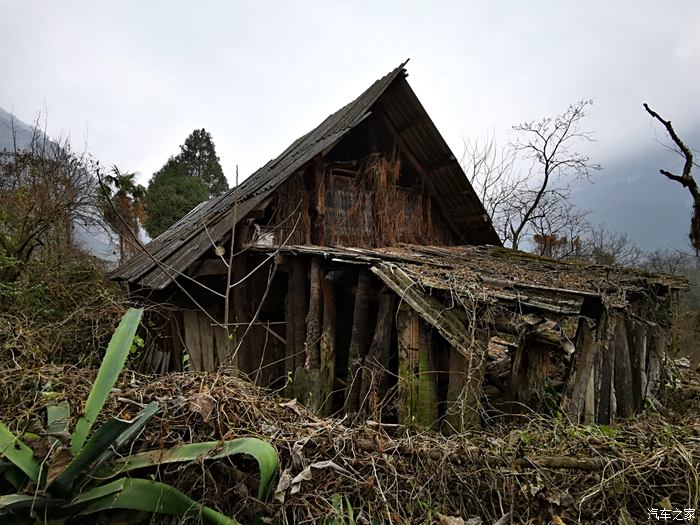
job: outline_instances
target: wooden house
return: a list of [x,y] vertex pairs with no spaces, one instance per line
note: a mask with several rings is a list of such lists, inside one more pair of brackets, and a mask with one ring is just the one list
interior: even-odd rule
[[156,372],[182,370],[185,359],[190,370],[237,370],[261,385],[286,392],[322,414],[356,414],[384,421],[438,427],[450,432],[477,427],[493,413],[562,408],[572,419],[605,422],[634,414],[659,386],[672,296],[683,284],[672,278],[635,271],[555,261],[505,249],[459,163],[408,83],[403,63],[230,191],[195,208],[112,274],[113,279],[127,283],[133,301],[154,306],[148,361]]

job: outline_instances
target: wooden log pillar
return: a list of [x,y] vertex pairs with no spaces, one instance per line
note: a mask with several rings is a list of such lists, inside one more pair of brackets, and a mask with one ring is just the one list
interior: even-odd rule
[[580,423],[582,416],[585,422],[593,422],[595,414],[595,367],[600,347],[595,340],[589,322],[585,317],[579,318],[575,347],[575,353],[572,360],[572,368],[561,403],[561,408],[565,410],[572,423]]
[[615,322],[615,345],[614,386],[616,398],[616,416],[624,418],[630,417],[635,413],[634,388],[632,374],[631,353],[628,341],[625,320],[622,316],[618,316]]
[[183,318],[181,310],[170,313],[170,318],[168,323],[171,340],[169,360],[169,372],[181,372],[183,369],[183,359],[184,347],[181,327],[183,323]]
[[598,392],[596,422],[600,424],[606,424],[610,423],[616,412],[616,405],[614,385],[615,341],[615,333],[616,321],[615,317],[608,313],[604,317],[599,328],[598,340],[601,342],[601,355],[597,369],[598,374],[597,383],[597,394]]
[[361,383],[360,370],[367,351],[370,330],[369,321],[369,300],[371,281],[370,273],[362,268],[358,273],[358,278],[355,296],[351,337],[348,353],[348,371],[345,409],[348,414],[356,414],[359,406]]
[[647,388],[647,372],[646,368],[647,356],[647,325],[643,322],[632,320],[626,320],[628,339],[632,353],[632,374],[634,401],[636,410],[641,410],[644,406]]
[[661,331],[659,327],[655,328],[650,337],[647,355],[647,395],[655,396],[658,392],[660,388],[661,370],[663,359],[666,349],[666,335]]
[[314,257],[311,262],[310,278],[309,307],[306,319],[306,336],[304,348],[305,354],[305,360],[304,367],[296,369],[294,381],[294,390],[297,398],[311,410],[315,412],[319,412],[321,405],[320,372],[320,353],[319,346],[321,335],[322,312],[321,297],[322,292],[321,273],[321,262],[319,257]]
[[285,361],[284,366],[285,374],[288,379],[286,393],[290,397],[294,396],[292,379],[296,370],[304,367],[305,361],[304,344],[306,331],[305,326],[306,302],[306,278],[304,262],[300,257],[292,257],[288,277],[288,286],[286,302],[286,323],[287,328],[286,335]]
[[323,278],[322,288],[323,304],[323,327],[320,342],[320,409],[319,411],[321,415],[329,415],[332,411],[332,394],[335,382],[335,372],[336,344],[335,340],[336,330],[336,303],[334,285],[328,278]]
[[438,415],[437,384],[437,375],[435,363],[435,351],[436,345],[430,330],[430,326],[421,320],[419,323],[419,339],[420,343],[418,357],[418,396],[416,402],[416,410],[415,421],[417,425],[427,428],[431,427],[436,423]]
[[448,380],[446,419],[445,433],[455,432],[459,433],[471,430],[477,430],[481,428],[481,401],[482,387],[485,369],[485,357],[489,338],[488,333],[484,333],[472,342],[468,350],[470,356],[466,357],[454,347],[450,347],[450,358]]
[[417,413],[417,409],[419,390],[419,380],[420,322],[418,314],[404,302],[399,309],[397,320],[398,359],[398,372],[399,376],[398,383],[399,423],[406,425],[413,424]]
[[544,392],[548,369],[549,353],[552,347],[535,340],[527,334],[523,334],[520,338],[512,364],[510,384],[510,398],[515,403],[513,407],[515,412],[523,412],[526,407],[536,412],[541,412],[545,404]]
[[381,421],[381,402],[386,391],[387,383],[386,371],[388,364],[395,303],[394,294],[384,287],[380,295],[376,326],[372,341],[362,371],[362,384],[360,390],[360,413],[366,415],[371,414],[377,421]]
[[243,337],[251,320],[248,308],[248,283],[245,279],[248,273],[247,264],[247,258],[245,254],[240,254],[233,259],[232,280],[231,284],[238,283],[230,292],[232,295],[233,311],[236,324],[234,329],[229,332],[234,334],[233,340],[235,356],[234,357],[239,369],[246,374],[250,374],[254,369],[253,357],[251,354],[250,339],[247,337]]

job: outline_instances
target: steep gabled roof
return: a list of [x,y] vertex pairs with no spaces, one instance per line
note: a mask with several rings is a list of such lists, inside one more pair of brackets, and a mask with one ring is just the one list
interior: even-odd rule
[[110,274],[112,279],[129,281],[146,288],[163,289],[176,276],[212,247],[212,240],[219,241],[232,229],[234,217],[232,211],[235,207],[237,221],[249,213],[289,177],[317,155],[328,150],[373,112],[375,105],[381,102],[381,110],[386,116],[404,149],[426,167],[424,177],[434,196],[439,203],[448,222],[473,243],[501,244],[499,239],[488,219],[482,205],[459,164],[406,80],[405,62],[379,80],[356,99],[328,117],[315,129],[293,142],[282,154],[267,163],[235,188],[198,206],[166,231],[146,246],[148,253],[139,252]]

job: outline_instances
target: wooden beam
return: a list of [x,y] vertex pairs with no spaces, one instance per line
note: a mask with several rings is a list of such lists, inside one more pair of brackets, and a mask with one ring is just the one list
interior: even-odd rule
[[361,379],[359,373],[366,353],[369,340],[370,323],[369,314],[369,299],[371,284],[371,275],[366,269],[361,268],[358,273],[358,280],[355,295],[352,330],[348,353],[348,368],[347,387],[345,409],[348,414],[355,414],[358,409],[361,384]]
[[243,338],[243,335],[246,331],[246,325],[251,322],[251,317],[248,311],[248,282],[244,279],[247,274],[247,254],[241,253],[233,259],[232,279],[234,283],[239,283],[229,292],[232,296],[233,310],[236,321],[238,324],[234,333],[236,353],[235,357],[239,369],[247,374],[253,372],[253,360],[251,354],[250,341],[249,337]]
[[429,428],[433,426],[437,421],[438,416],[437,383],[437,375],[435,363],[435,351],[436,347],[434,339],[430,331],[431,327],[423,321],[419,320],[418,376],[418,395],[416,401],[415,423],[420,427]]
[[459,319],[451,309],[447,309],[433,297],[420,293],[418,285],[406,273],[397,266],[386,263],[379,263],[370,269],[391,289],[399,296],[400,300],[409,304],[426,322],[435,327],[442,336],[464,356],[469,358],[469,348],[471,344],[471,339],[464,326],[463,321]]
[[483,381],[486,361],[485,357],[489,338],[488,332],[476,335],[474,342],[470,347],[470,357],[466,358],[454,348],[450,348],[450,358],[448,380],[447,403],[444,429],[446,433],[458,432],[459,433],[470,430],[477,430],[481,428],[481,402]]
[[416,312],[405,303],[400,306],[397,318],[398,364],[398,385],[399,423],[405,425],[412,424],[416,415],[419,384],[418,378],[420,337],[419,325],[420,319]]
[[572,360],[572,371],[562,401],[563,406],[572,422],[578,424],[587,405],[591,408],[592,400],[586,398],[595,394],[589,391],[592,386],[591,380],[594,375],[594,369],[600,346],[594,339],[588,320],[582,317],[579,321],[576,342],[576,354]]
[[361,401],[360,412],[365,415],[369,414],[377,421],[381,421],[381,405],[387,386],[387,372],[394,312],[394,295],[386,288],[385,293],[381,294],[377,316],[377,321],[372,341],[365,360],[365,365],[362,370],[362,385],[360,391],[360,397]]
[[320,381],[320,353],[319,346],[321,335],[322,311],[321,296],[322,292],[321,273],[321,257],[313,257],[311,263],[309,301],[309,307],[306,319],[305,363],[303,368],[298,368],[295,373],[294,386],[296,396],[307,408],[316,413],[320,411],[322,403]]
[[329,415],[332,411],[332,394],[335,382],[336,334],[336,302],[334,286],[332,282],[327,279],[323,279],[322,289],[323,301],[323,328],[320,341],[320,381],[321,379],[320,412],[321,415]]
[[635,409],[630,346],[628,342],[625,320],[622,316],[618,316],[616,323],[614,384],[616,395],[616,412],[618,417],[626,418],[634,415]]

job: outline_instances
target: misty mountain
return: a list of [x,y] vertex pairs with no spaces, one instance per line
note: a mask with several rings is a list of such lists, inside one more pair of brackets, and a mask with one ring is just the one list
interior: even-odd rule
[[[22,149],[27,147],[31,141],[33,130],[31,126],[16,118],[13,119],[12,114],[0,107],[0,151],[6,150],[11,151],[15,146],[15,140],[18,149]],[[14,138],[13,136],[14,129]]]
[[[670,248],[691,251],[688,236],[692,210],[692,199],[688,191],[679,184],[664,177],[658,172],[660,168],[680,174],[684,162],[680,156],[666,149],[662,145],[650,140],[649,148],[637,154],[625,155],[604,163],[602,171],[593,175],[590,183],[581,181],[574,192],[575,201],[582,208],[591,210],[590,221],[595,224],[605,224],[610,231],[625,232],[645,250],[653,250],[659,248]],[[682,139],[691,147],[700,145],[700,128]],[[697,168],[696,178],[700,172]]]
[[[0,151],[12,151],[15,146],[19,149],[27,148],[30,144],[35,131],[32,126],[20,120],[7,111],[0,107]],[[76,238],[81,247],[94,256],[109,262],[116,262],[116,252],[107,234],[103,230],[93,227],[88,227],[76,222],[75,227]]]

